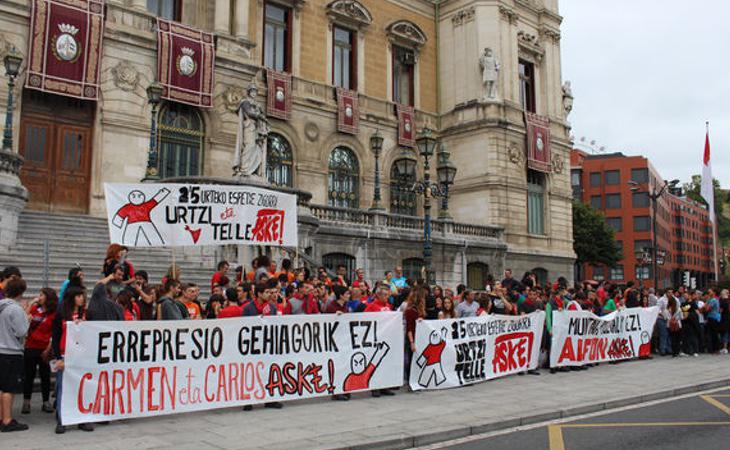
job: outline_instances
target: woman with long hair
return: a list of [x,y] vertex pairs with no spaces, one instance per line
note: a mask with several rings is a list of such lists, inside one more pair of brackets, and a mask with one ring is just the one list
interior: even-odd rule
[[418,286],[413,288],[405,302],[407,305],[405,309],[404,316],[406,328],[405,353],[405,358],[406,380],[409,379],[411,366],[411,362],[413,354],[416,350],[415,341],[415,330],[417,321],[423,320],[426,316],[426,299],[427,291],[424,287]]
[[40,376],[42,398],[43,400],[42,411],[49,413],[54,412],[50,402],[50,367],[49,362],[51,354],[51,338],[53,325],[58,303],[58,297],[54,289],[44,287],[37,298],[29,305],[28,312],[30,323],[25,343],[24,358],[25,371],[24,388],[24,399],[21,414],[30,414],[33,386],[37,370]]
[[441,311],[439,312],[438,319],[451,319],[456,318],[454,303],[452,297],[445,297],[443,300],[443,305]]
[[[62,305],[53,322],[52,343],[52,347],[55,358],[56,382],[55,388],[56,396],[56,411],[57,425],[55,430],[56,434],[61,434],[65,433],[66,429],[61,420],[62,390],[64,367],[64,359],[66,344],[66,326],[67,322],[72,321],[78,323],[85,320],[86,312],[86,294],[84,289],[79,287],[69,287],[64,294]],[[90,424],[79,424],[78,429],[85,431],[93,431],[94,427]]]

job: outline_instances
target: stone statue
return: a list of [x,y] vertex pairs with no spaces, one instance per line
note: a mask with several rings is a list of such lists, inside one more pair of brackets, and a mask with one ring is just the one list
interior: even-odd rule
[[573,96],[571,86],[571,82],[566,80],[562,87],[563,97],[563,105],[566,117],[572,111],[573,103]]
[[497,88],[500,66],[499,60],[494,56],[491,48],[485,48],[484,51],[479,60],[480,66],[482,70],[482,79],[485,91],[483,100],[493,100],[497,99]]
[[267,139],[270,129],[264,110],[256,101],[258,90],[253,82],[247,89],[246,95],[240,103],[237,110],[239,119],[236,143],[236,149],[233,164],[234,177],[241,178],[255,178],[264,179],[266,174],[266,159]]

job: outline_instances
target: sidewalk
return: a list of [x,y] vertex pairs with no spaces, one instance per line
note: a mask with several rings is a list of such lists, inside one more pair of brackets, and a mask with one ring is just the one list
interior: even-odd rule
[[650,361],[635,361],[614,365],[603,364],[585,371],[551,374],[541,370],[541,375],[512,376],[468,387],[439,391],[406,393],[404,388],[394,397],[373,398],[360,393],[348,402],[335,402],[328,399],[285,403],[283,410],[270,410],[256,405],[251,413],[233,409],[113,422],[109,425],[98,425],[93,433],[86,433],[70,427],[65,435],[55,435],[52,414],[41,413],[39,394],[35,394],[32,415],[19,416],[21,399],[17,399],[14,415],[31,426],[29,431],[0,435],[2,449],[58,449],[62,447],[81,449],[173,448],[178,449],[336,449],[407,448],[505,428],[607,409],[707,389],[730,385],[730,356],[703,356],[696,358],[656,358]]

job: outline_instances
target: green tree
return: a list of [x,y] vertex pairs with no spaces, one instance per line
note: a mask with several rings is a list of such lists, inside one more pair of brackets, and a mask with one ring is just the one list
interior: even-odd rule
[[[720,244],[725,246],[730,245],[730,220],[724,215],[724,211],[727,200],[727,193],[721,189],[720,180],[713,179],[715,211],[717,223],[718,240]],[[693,175],[691,182],[683,184],[683,188],[688,198],[696,201],[707,206],[707,203],[700,194],[701,188],[701,175]]]
[[614,235],[614,230],[607,224],[603,215],[598,211],[588,205],[578,202],[573,202],[573,227],[574,249],[577,256],[577,262],[595,265],[602,264],[612,268],[623,258],[621,249],[618,248]]

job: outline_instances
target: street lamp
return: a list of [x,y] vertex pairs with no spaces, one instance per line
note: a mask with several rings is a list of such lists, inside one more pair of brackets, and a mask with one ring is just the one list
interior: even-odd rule
[[8,80],[8,92],[6,110],[6,119],[4,131],[2,148],[4,152],[12,153],[12,142],[13,136],[12,132],[13,120],[13,91],[15,84],[15,80],[18,74],[22,62],[22,58],[17,52],[14,46],[13,46],[4,58],[4,63]]
[[[658,290],[658,268],[660,256],[663,259],[658,248],[657,243],[657,201],[664,193],[668,189],[673,190],[679,182],[678,178],[670,181],[664,180],[664,183],[661,188],[657,191],[656,186],[652,187],[652,191],[647,193],[651,201],[652,211],[652,245],[651,258],[655,290]],[[632,180],[628,182],[631,192],[635,193],[640,191],[639,183]]]
[[381,154],[384,139],[377,129],[374,134],[370,138],[370,147],[375,157],[375,177],[374,194],[372,206],[369,210],[373,211],[382,211],[381,200],[380,172],[379,163],[379,158]]
[[452,219],[448,211],[448,190],[450,185],[453,184],[457,170],[455,166],[450,160],[450,152],[447,152],[444,144],[442,142],[438,156],[437,174],[439,184],[443,186],[445,194],[442,198],[441,209],[440,207],[439,218],[445,220],[450,220]]
[[161,99],[164,89],[161,84],[156,81],[148,85],[147,92],[148,101],[151,106],[151,123],[150,140],[148,154],[148,160],[145,177],[142,181],[154,181],[159,180],[157,138],[157,107],[161,101]]
[[432,182],[430,178],[430,169],[429,160],[433,155],[438,143],[437,139],[432,134],[432,130],[426,128],[421,133],[417,139],[417,144],[420,154],[424,161],[423,180],[415,182],[411,190],[416,193],[424,195],[424,240],[423,253],[425,268],[427,285],[431,285],[434,281],[434,276],[432,264],[431,221],[431,197],[442,198],[448,195],[448,185],[452,183],[457,169],[453,165],[448,164],[448,154],[441,157],[437,171],[439,179],[439,183]]

